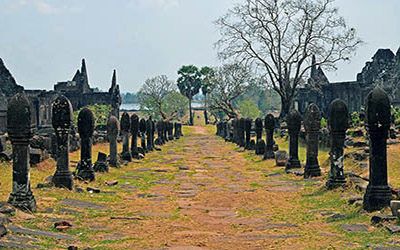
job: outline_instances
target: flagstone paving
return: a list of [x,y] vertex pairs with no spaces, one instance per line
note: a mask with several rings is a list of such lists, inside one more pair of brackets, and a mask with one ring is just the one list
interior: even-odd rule
[[[161,151],[148,154],[143,161],[136,161],[107,173],[98,175],[94,183],[76,182],[85,192],[66,191],[52,188],[34,189],[38,204],[38,213],[28,216],[16,215],[9,226],[9,235],[1,239],[0,246],[39,249],[65,249],[69,246],[76,246],[80,249],[172,249],[176,250],[233,249],[361,249],[369,248],[382,249],[397,245],[400,241],[398,236],[389,234],[385,229],[372,227],[369,222],[370,215],[360,212],[360,207],[347,204],[347,197],[361,194],[350,186],[346,190],[328,191],[324,189],[325,177],[305,182],[301,176],[286,175],[283,168],[276,167],[274,161],[263,161],[252,152],[242,150],[214,135],[214,127],[197,126],[184,129],[185,136],[178,141],[169,142]],[[32,170],[33,188],[54,170],[54,161],[49,161]],[[71,223],[72,227],[61,233],[52,228],[57,220],[65,220]],[[326,152],[321,154],[320,159],[326,175],[328,157]],[[107,152],[107,145],[95,145],[94,150]],[[100,188],[100,193],[88,193],[86,187]],[[8,192],[2,190],[1,199],[6,200]],[[79,155],[77,151],[70,156],[74,162]],[[118,181],[117,185],[109,186],[105,182]],[[3,188],[10,188],[2,178]],[[328,218],[334,214],[341,214],[333,219]],[[282,144],[285,149],[285,142],[277,141]]]

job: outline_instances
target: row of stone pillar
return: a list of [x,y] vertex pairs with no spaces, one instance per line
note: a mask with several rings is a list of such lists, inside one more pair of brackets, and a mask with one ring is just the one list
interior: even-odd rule
[[[387,164],[387,142],[391,120],[391,109],[389,96],[378,87],[369,93],[366,100],[366,127],[369,137],[370,154],[369,163],[369,184],[364,197],[363,208],[368,211],[374,211],[390,205],[391,195],[391,190],[388,185]],[[287,117],[287,122],[289,138],[289,158],[286,165],[286,170],[301,168],[298,152],[299,145],[298,140],[301,127],[303,122],[306,135],[306,162],[304,168],[304,178],[309,178],[321,176],[321,170],[318,159],[319,143],[319,135],[321,127],[321,112],[316,104],[310,104],[306,110],[303,118],[297,110],[291,110]],[[328,128],[330,132],[330,168],[326,187],[330,189],[344,186],[346,182],[344,170],[344,144],[350,119],[347,105],[344,101],[337,99],[330,104],[328,114]],[[221,122],[217,124],[217,135],[234,142],[241,146],[246,146],[249,140],[252,120],[242,118],[227,122]],[[275,127],[275,120],[272,115],[267,115],[264,122],[264,126],[266,133],[266,142],[262,141],[263,124],[260,118],[256,119],[254,124],[256,136],[255,150],[258,155],[263,154],[265,159],[274,158],[273,142],[273,131]]]
[[[34,132],[34,125],[31,120],[32,115],[31,106],[26,96],[21,93],[12,97],[8,104],[7,117],[7,131],[12,144],[13,156],[13,186],[8,202],[15,207],[23,210],[36,211],[36,202],[30,186],[29,144]],[[182,124],[165,121],[154,122],[151,117],[147,120],[141,119],[135,114],[129,117],[128,113],[124,113],[121,118],[121,122],[114,116],[110,116],[107,125],[107,134],[110,148],[109,165],[113,167],[119,167],[119,157],[117,151],[117,139],[121,132],[123,139],[123,150],[120,157],[124,160],[129,161],[155,149],[156,145],[162,145],[169,140],[178,139],[182,136]],[[73,175],[69,168],[69,138],[73,120],[73,112],[71,103],[66,97],[60,96],[52,103],[52,124],[54,128],[57,142],[57,165],[52,181],[56,187],[73,189]],[[89,109],[83,107],[78,116],[78,131],[81,141],[80,160],[76,168],[75,177],[82,180],[91,181],[95,180],[95,169],[92,165],[92,144],[95,122],[93,114]],[[129,146],[129,138],[132,134],[131,148]],[[138,147],[138,136],[141,140],[141,147]],[[157,132],[158,138],[154,139],[155,132]]]

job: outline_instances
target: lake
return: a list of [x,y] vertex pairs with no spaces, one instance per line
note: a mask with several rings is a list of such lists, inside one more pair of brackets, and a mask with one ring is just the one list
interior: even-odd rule
[[[138,103],[125,103],[121,104],[120,110],[125,111],[136,111],[140,109],[140,104]],[[201,108],[203,107],[203,103],[201,103],[195,102],[197,103],[192,103],[192,107],[195,108]]]

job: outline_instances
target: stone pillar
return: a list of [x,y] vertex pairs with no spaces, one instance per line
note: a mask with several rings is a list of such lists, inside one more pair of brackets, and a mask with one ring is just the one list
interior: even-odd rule
[[132,135],[131,142],[131,154],[133,158],[139,159],[138,143],[139,129],[139,118],[136,114],[132,114],[130,118],[130,122],[131,126],[130,125],[131,133],[131,137]]
[[314,177],[321,176],[321,171],[318,160],[319,140],[319,133],[321,126],[321,114],[319,109],[316,104],[312,103],[307,107],[304,118],[304,125],[306,133],[306,142],[307,156],[305,168],[304,173],[304,178],[309,178]]
[[61,188],[66,188],[72,190],[73,186],[73,179],[72,174],[69,169],[69,136],[72,123],[72,116],[73,112],[71,103],[67,98],[63,96],[59,96],[52,104],[52,124],[55,131],[56,138],[57,142],[57,160],[56,171],[52,179],[55,186]]
[[245,148],[249,150],[250,149],[251,149],[250,141],[251,139],[251,132],[252,124],[252,120],[251,118],[247,118],[245,121]]
[[363,202],[363,207],[365,210],[370,212],[379,210],[390,205],[391,197],[391,190],[388,184],[387,161],[387,146],[388,132],[390,128],[391,107],[389,97],[381,88],[377,87],[367,96],[366,103],[366,127],[369,135],[370,143],[369,172],[369,181]]
[[164,143],[168,142],[169,141],[168,138],[168,123],[167,121],[163,121],[163,139]]
[[339,99],[336,99],[330,104],[328,114],[328,127],[330,131],[331,148],[330,153],[330,170],[328,180],[326,184],[327,188],[331,189],[346,185],[346,181],[344,173],[344,144],[347,130],[349,126],[349,115],[348,108],[345,102]]
[[225,140],[230,142],[231,140],[232,142],[232,121],[227,121],[226,124],[226,135]]
[[110,153],[109,160],[109,165],[112,167],[119,167],[119,163],[117,149],[117,138],[119,134],[120,130],[120,125],[118,120],[115,116],[111,116],[108,121],[107,126],[107,132],[109,143],[109,149]]
[[236,117],[232,122],[232,127],[233,135],[232,140],[233,138],[232,142],[236,144],[238,144],[238,120]]
[[246,121],[245,118],[240,118],[238,124],[238,146],[241,147],[245,147],[245,125]]
[[156,144],[160,146],[164,144],[163,137],[163,123],[162,121],[158,121],[156,125],[157,129],[157,142]]
[[174,141],[173,130],[173,124],[172,122],[168,122],[168,140],[172,141],[173,139]]
[[175,139],[180,139],[179,124],[180,123],[176,122],[174,124],[174,135]]
[[263,123],[261,118],[257,118],[255,121],[256,142],[256,144],[255,151],[256,155],[264,155],[265,151],[265,142],[262,138],[263,127]]
[[288,133],[290,138],[289,145],[289,159],[286,165],[286,170],[292,169],[295,168],[301,168],[301,166],[298,155],[298,139],[301,127],[302,118],[298,110],[292,109],[294,110],[291,110],[287,117]]
[[121,117],[121,121],[120,125],[123,142],[123,147],[121,155],[122,159],[129,162],[132,160],[132,157],[129,145],[129,140],[130,128],[130,118],[128,113],[124,112]]
[[139,128],[141,136],[141,146],[143,153],[147,153],[146,138],[146,120],[143,118],[141,118],[139,124]]
[[8,202],[13,206],[22,210],[36,212],[36,202],[31,190],[30,183],[29,146],[30,139],[32,138],[34,125],[32,124],[31,115],[32,115],[29,101],[24,94],[20,93],[12,97],[9,102],[7,108],[7,131],[12,144],[13,158],[13,181],[12,192],[10,195]]
[[95,173],[92,164],[92,140],[94,129],[95,123],[93,114],[91,110],[87,108],[83,108],[79,113],[78,118],[78,132],[80,136],[81,142],[81,153],[80,157],[81,157],[80,161],[77,166],[76,172],[76,176],[82,180],[94,181],[95,177]]
[[272,114],[268,114],[265,118],[264,127],[265,125],[266,135],[266,143],[264,155],[264,160],[271,159],[275,159],[275,156],[273,148],[274,142],[273,137],[275,126],[275,119],[273,115]]
[[152,137],[152,133],[153,127],[152,129],[153,122],[152,124],[151,116],[146,122],[146,130],[147,146],[147,151],[149,151],[149,152],[154,150],[153,147]]

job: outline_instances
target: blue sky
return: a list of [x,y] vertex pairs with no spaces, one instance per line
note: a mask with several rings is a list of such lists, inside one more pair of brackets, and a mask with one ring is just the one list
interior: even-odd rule
[[[218,38],[218,32],[212,22],[227,11],[234,4],[233,0],[64,0],[0,0],[0,56],[19,83],[29,89],[38,88],[51,89],[56,82],[70,79],[80,65],[81,58],[86,58],[91,85],[106,90],[110,85],[113,68],[118,70],[118,78],[122,91],[137,91],[146,78],[165,73],[172,79],[176,79],[176,71],[182,64],[211,65],[220,65],[212,45]],[[347,20],[349,25],[355,27],[365,43],[350,63],[339,64],[339,71],[327,73],[331,81],[354,80],[357,74],[378,48],[390,48],[396,51],[400,45],[400,0],[337,0],[336,5],[340,8],[340,12]]]

